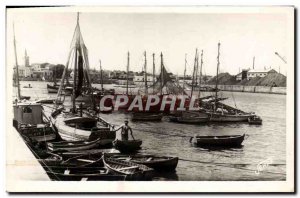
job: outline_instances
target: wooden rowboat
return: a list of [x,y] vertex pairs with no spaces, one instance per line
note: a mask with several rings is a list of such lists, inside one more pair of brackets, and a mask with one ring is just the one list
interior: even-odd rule
[[191,137],[190,142],[194,141],[193,142],[194,144],[198,146],[209,147],[236,147],[241,146],[241,145],[244,140],[245,136],[245,134],[241,135],[237,135],[219,136],[199,136]]
[[126,140],[128,141],[122,140],[118,140],[118,139],[114,141],[113,142],[113,146],[118,150],[121,152],[125,153],[132,152],[136,151],[140,149],[142,144],[142,140]]
[[173,171],[176,169],[178,162],[178,157],[158,156],[154,155],[142,154],[131,155],[117,154],[111,154],[111,158],[118,159],[124,161],[128,161],[133,162],[138,164],[142,164],[154,169],[154,170],[159,171]]
[[47,143],[47,147],[50,151],[54,152],[63,151],[72,151],[87,150],[95,148],[99,146],[101,139],[99,138],[93,141],[67,141],[55,142],[51,142]]
[[53,153],[49,153],[50,155],[51,156],[45,159],[40,159],[38,160],[40,163],[46,170],[49,169],[52,171],[59,171],[67,169],[70,170],[74,170],[72,169],[79,170],[84,170],[93,169],[101,167],[103,167],[102,155],[79,155],[65,159],[60,155],[58,154]]
[[118,175],[124,175],[126,176],[126,180],[148,180],[152,178],[153,173],[153,169],[141,164],[134,163],[129,161],[124,161],[108,157],[105,153],[103,156],[103,160],[104,166],[112,172]]

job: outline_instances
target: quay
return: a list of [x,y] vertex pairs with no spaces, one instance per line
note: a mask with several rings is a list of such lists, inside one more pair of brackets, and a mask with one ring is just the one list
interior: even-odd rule
[[[278,87],[260,86],[255,86],[237,85],[218,85],[218,89],[219,89],[222,91],[240,92],[258,93],[276,94],[281,94],[286,95],[286,87]],[[204,86],[208,86],[212,88],[215,88],[215,85],[206,85]]]
[[45,171],[39,163],[31,151],[27,146],[20,135],[14,127],[13,129],[7,133],[7,151],[6,156],[7,154],[6,167],[6,188],[9,193],[16,190],[21,191],[26,191],[26,183],[29,181],[50,181],[50,180]]

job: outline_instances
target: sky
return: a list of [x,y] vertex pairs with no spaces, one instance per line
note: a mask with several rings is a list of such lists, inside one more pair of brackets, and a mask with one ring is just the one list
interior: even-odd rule
[[[195,50],[203,50],[204,56],[203,73],[210,75],[216,75],[218,42],[221,42],[220,53],[220,71],[236,75],[241,69],[252,68],[253,59],[255,55],[255,69],[262,69],[271,67],[278,71],[280,66],[281,74],[286,74],[286,65],[276,56],[275,52],[286,58],[288,51],[288,37],[291,31],[287,29],[288,18],[285,12],[274,13],[254,12],[241,12],[213,13],[206,12],[192,13],[174,13],[170,12],[148,13],[144,12],[132,13],[128,12],[124,13],[94,12],[80,12],[80,25],[83,38],[88,50],[90,66],[99,70],[99,59],[101,59],[103,69],[114,70],[126,70],[127,58],[127,52],[130,51],[130,70],[142,71],[144,62],[144,51],[147,52],[148,71],[152,72],[152,53],[155,53],[155,64],[158,68],[160,64],[160,52],[164,54],[164,64],[171,73],[183,75],[186,55],[188,64],[187,74],[191,74],[194,62]],[[15,12],[11,8],[7,12],[7,66],[15,65],[14,57],[12,24],[14,23],[17,43],[17,52],[19,65],[24,65],[24,54],[25,48],[30,58],[30,63],[39,63],[48,62],[54,64],[66,64],[70,45],[76,24],[77,12],[66,12],[26,10]]]

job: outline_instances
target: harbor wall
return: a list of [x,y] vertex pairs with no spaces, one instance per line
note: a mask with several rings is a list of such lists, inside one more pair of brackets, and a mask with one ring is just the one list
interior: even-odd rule
[[[223,91],[241,92],[259,93],[277,94],[286,94],[286,87],[277,87],[259,86],[253,86],[235,85],[218,85],[218,88]],[[215,85],[206,85],[214,88],[215,88]]]

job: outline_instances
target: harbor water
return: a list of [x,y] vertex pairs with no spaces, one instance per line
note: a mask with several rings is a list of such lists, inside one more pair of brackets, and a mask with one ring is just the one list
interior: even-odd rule
[[[229,97],[223,102],[247,112],[253,112],[262,117],[264,123],[260,126],[250,125],[247,123],[215,123],[196,125],[179,124],[170,122],[166,116],[161,122],[128,122],[132,128],[135,138],[144,140],[140,152],[144,153],[176,156],[180,159],[175,173],[159,175],[155,180],[206,181],[219,181],[260,180],[286,180],[286,95],[266,94],[261,93],[229,92],[220,92],[219,97]],[[244,140],[242,147],[233,149],[219,149],[211,150],[193,146],[189,141],[190,137],[197,135],[238,135],[241,134],[249,134],[248,138]],[[32,82],[21,81],[22,96],[31,96],[31,100],[50,98],[55,98],[57,94],[47,94],[46,82],[42,82],[30,81]],[[126,119],[130,120],[130,114],[118,112],[114,112],[111,114],[102,114],[103,118],[111,123],[118,125],[123,124]],[[116,87],[112,85],[103,85],[107,88],[113,88],[124,93],[125,89]],[[23,88],[23,86],[31,84],[32,88]],[[212,93],[204,92],[201,97]],[[99,88],[101,85],[92,85]]]

